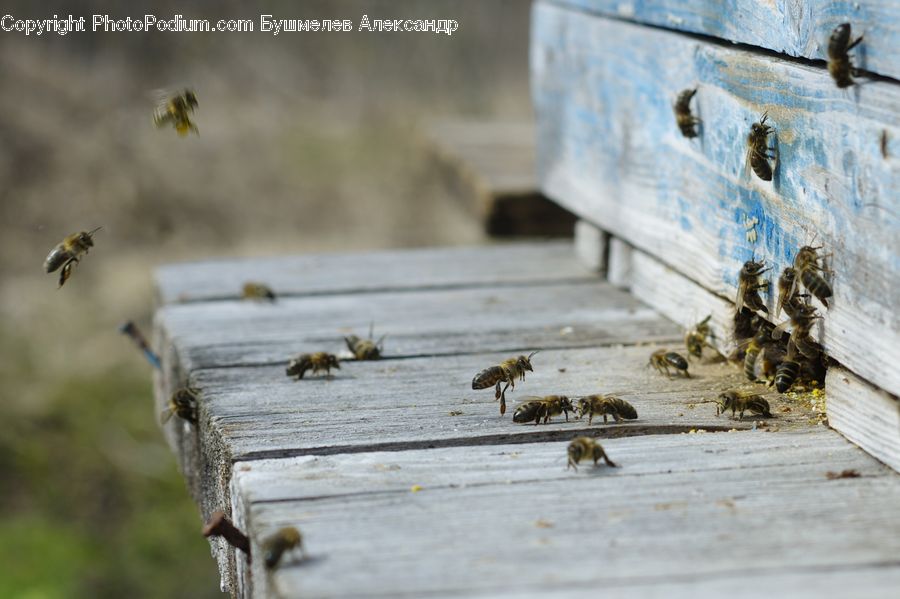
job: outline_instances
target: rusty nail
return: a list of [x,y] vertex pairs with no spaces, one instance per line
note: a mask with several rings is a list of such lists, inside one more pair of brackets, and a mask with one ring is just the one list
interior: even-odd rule
[[222,536],[231,546],[243,551],[250,558],[250,545],[248,537],[234,526],[232,522],[223,511],[220,510],[213,513],[202,530],[203,537]]

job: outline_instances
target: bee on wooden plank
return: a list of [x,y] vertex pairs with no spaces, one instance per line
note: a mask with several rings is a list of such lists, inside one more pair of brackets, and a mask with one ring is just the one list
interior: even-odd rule
[[69,235],[53,248],[45,259],[44,266],[46,272],[51,273],[62,267],[60,272],[58,288],[61,288],[70,277],[75,264],[79,262],[83,254],[87,254],[90,248],[94,246],[93,235],[103,227],[98,227],[88,232],[83,231]]
[[782,272],[778,280],[778,299],[775,314],[776,318],[779,317],[783,309],[795,296],[797,289],[797,285],[796,270],[791,267],[786,267]]
[[744,307],[736,311],[733,318],[734,328],[734,340],[738,343],[738,347],[730,358],[738,361],[743,359],[743,354],[744,342],[754,336],[758,326],[759,316],[748,308]]
[[794,260],[794,268],[799,275],[800,281],[806,289],[822,303],[827,309],[828,305],[828,300],[832,295],[832,288],[819,273],[822,272],[828,272],[819,262],[820,257],[818,251],[822,247],[803,246],[798,252]]
[[762,274],[768,271],[763,261],[758,262],[752,259],[744,263],[739,274],[739,282],[736,300],[736,307],[738,312],[741,312],[744,307],[748,308],[754,312],[763,312],[768,313],[768,309],[763,302],[759,294],[759,290],[768,290],[768,282],[760,280]]
[[686,331],[684,339],[685,344],[689,357],[693,356],[699,359],[702,357],[702,351],[704,346],[712,347],[709,341],[713,336],[709,323],[711,314],[705,318],[690,329]]
[[164,95],[154,111],[153,117],[155,125],[160,128],[171,124],[180,136],[184,136],[192,131],[199,135],[199,130],[191,118],[192,114],[198,103],[195,93],[190,88],[174,94]]
[[848,53],[864,39],[862,35],[851,43],[851,24],[843,23],[834,29],[830,37],[827,50],[828,56],[828,69],[838,88],[846,88],[854,85],[853,76],[859,76],[859,71],[853,65]]
[[199,390],[191,387],[187,387],[178,389],[171,394],[167,408],[162,411],[160,415],[161,424],[165,424],[175,415],[192,424],[196,424],[198,419],[197,414],[197,404],[199,396]]
[[297,355],[291,359],[286,369],[286,375],[290,377],[297,376],[297,380],[303,379],[305,372],[311,369],[313,374],[323,371],[326,371],[326,376],[330,376],[330,368],[340,369],[340,365],[338,359],[335,355],[325,352],[316,352]]
[[762,319],[759,319],[758,329],[747,345],[745,351],[743,365],[744,375],[751,381],[756,381],[756,363],[760,353],[764,350],[765,347],[772,344],[772,334],[774,327],[768,322]]
[[771,181],[773,177],[773,168],[769,160],[777,158],[776,157],[769,146],[768,139],[769,135],[774,131],[774,128],[766,124],[767,116],[764,112],[759,122],[756,122],[751,125],[751,130],[747,137],[746,165],[753,170],[759,178],[765,181]]
[[592,438],[584,436],[579,436],[572,440],[567,449],[568,460],[567,469],[571,467],[577,471],[577,464],[587,458],[593,459],[595,468],[599,459],[603,459],[607,466],[614,467],[618,466],[609,459],[601,445]]
[[262,300],[274,302],[276,300],[276,296],[273,290],[265,284],[257,282],[245,282],[242,288],[242,299],[249,300]]
[[691,378],[688,369],[688,362],[684,357],[675,352],[670,352],[666,349],[661,349],[652,353],[647,366],[653,366],[660,374],[665,374],[671,378],[672,374],[669,369],[674,367],[676,375],[680,374],[687,378]]
[[598,416],[602,415],[604,424],[608,422],[608,416],[612,416],[615,422],[618,423],[623,419],[632,420],[639,418],[636,409],[628,402],[612,395],[606,395],[596,394],[580,398],[578,402],[578,418],[580,419],[584,414],[588,414],[589,418],[589,425],[592,424],[592,419],[594,415]]
[[368,339],[362,339],[354,335],[350,335],[344,338],[349,351],[353,354],[356,360],[378,360],[382,357],[384,335],[376,341],[373,341],[373,326],[370,326],[369,336]]
[[543,420],[544,425],[550,422],[551,417],[564,413],[567,422],[569,412],[575,412],[575,408],[568,397],[556,395],[541,397],[536,397],[519,405],[514,412],[512,420],[516,423],[525,423],[533,421],[537,425]]
[[677,124],[684,137],[689,138],[694,138],[698,136],[696,126],[701,122],[699,118],[693,115],[690,105],[691,100],[697,92],[697,88],[683,90],[678,96],[673,106],[673,109]]
[[302,535],[298,529],[294,527],[284,527],[262,541],[261,545],[264,555],[264,562],[266,569],[270,570],[276,567],[286,553],[295,549],[299,549],[304,559],[306,558],[306,553],[303,544]]
[[816,312],[815,307],[803,303],[791,316],[790,320],[784,322],[773,330],[772,336],[777,339],[788,326],[792,327],[791,334],[789,340],[803,356],[809,359],[816,359],[822,352],[822,346],[811,338],[810,332],[815,321],[821,318]]
[[759,416],[769,418],[773,417],[770,411],[770,407],[768,401],[758,395],[752,394],[745,394],[735,391],[728,391],[720,394],[717,400],[717,416],[729,409],[732,411],[732,419],[734,419],[736,411],[739,415],[738,419],[742,421],[745,411],[748,411]]
[[787,346],[787,353],[784,360],[777,367],[775,378],[775,387],[778,392],[783,393],[788,392],[798,378],[800,371],[800,365],[797,348],[790,339]]
[[[524,380],[526,371],[532,371],[531,359],[538,351],[533,351],[527,357],[523,355],[505,360],[501,364],[487,368],[475,375],[472,382],[472,390],[484,389],[495,386],[495,400],[500,399],[500,415],[506,414],[505,391],[512,386],[514,390],[516,380]],[[502,390],[501,383],[506,383]]]

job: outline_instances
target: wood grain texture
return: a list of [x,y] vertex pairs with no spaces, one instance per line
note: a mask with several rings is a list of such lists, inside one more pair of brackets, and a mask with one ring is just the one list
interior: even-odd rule
[[591,279],[596,276],[573,260],[571,242],[500,244],[482,247],[436,248],[385,251],[357,254],[310,255],[244,259],[226,259],[168,265],[157,270],[156,277],[159,304],[239,298],[243,283],[258,280],[268,285],[279,295],[316,295],[376,291],[494,285],[511,285],[540,282]]
[[574,245],[576,256],[585,267],[595,272],[600,272],[606,270],[608,236],[603,230],[584,220],[576,221]]
[[[819,596],[838,596],[852,579],[860,583],[859,593],[886,592],[900,570],[900,477],[827,430],[803,434],[735,433],[660,436],[605,440],[604,447],[621,468],[583,466],[578,472],[564,470],[566,442],[316,457],[256,462],[237,469],[232,486],[245,511],[243,518],[257,553],[259,540],[279,526],[296,525],[303,531],[311,559],[305,563],[288,561],[270,577],[255,562],[251,576],[243,574],[255,597],[275,592],[285,597],[358,596],[467,596],[548,592],[577,595],[606,591],[618,596],[656,596],[667,589],[693,590],[692,596],[718,596],[717,592],[743,589],[751,574],[754,581],[794,576],[793,585],[829,571],[835,579],[834,591],[818,586]],[[857,469],[862,478],[828,481],[827,470]]]
[[900,80],[900,6],[892,0],[806,0],[799,2],[788,0],[621,0],[553,0],[557,3],[590,12],[681,31],[711,36],[726,41],[747,44],[789,55],[814,60],[827,60],[828,41],[834,28],[845,22],[851,23],[854,36],[865,33],[865,42],[854,51],[859,67]]
[[845,369],[833,366],[829,371],[826,378],[827,398],[827,412],[829,424],[859,446],[894,469],[900,472],[900,400],[869,384]]
[[[887,159],[879,151],[882,131],[892,140],[900,140],[900,85],[876,82],[848,92],[836,89],[824,70],[708,43],[669,32],[596,17],[539,1],[534,8],[531,57],[534,96],[539,126],[538,168],[544,190],[570,209],[653,256],[725,299],[734,299],[740,264],[753,256],[765,259],[777,272],[792,261],[797,248],[814,240],[832,254],[834,296],[824,322],[824,342],[830,355],[871,382],[891,392],[900,394],[900,316],[895,308],[900,297],[900,154],[892,141]],[[751,124],[766,109],[777,132],[779,163],[772,184],[744,176],[744,140]],[[700,139],[683,139],[675,126],[670,103],[680,90],[699,85],[696,110],[703,122]]]
[[631,273],[632,261],[631,254],[633,247],[621,238],[609,235],[609,256],[607,266],[607,280],[613,285],[624,290],[629,291],[632,283],[632,271]]

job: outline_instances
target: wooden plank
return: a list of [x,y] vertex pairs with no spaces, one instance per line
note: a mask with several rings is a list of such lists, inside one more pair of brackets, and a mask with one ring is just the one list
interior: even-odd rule
[[632,275],[631,271],[632,265],[632,261],[631,256],[632,246],[620,238],[609,235],[609,256],[607,268],[607,279],[613,285],[626,291],[630,290]]
[[320,297],[286,298],[273,304],[233,301],[168,305],[157,312],[156,329],[164,366],[176,364],[185,372],[200,368],[236,365],[284,364],[291,355],[307,351],[346,351],[343,334],[367,335],[370,324],[374,323],[376,336],[387,334],[385,356],[399,357],[538,348],[571,347],[677,338],[677,329],[633,298],[603,282],[584,282],[567,284],[376,293]]
[[[531,58],[534,96],[539,126],[539,170],[544,190],[573,211],[655,257],[721,297],[734,298],[740,264],[753,256],[765,259],[777,272],[791,262],[798,247],[814,241],[832,253],[834,296],[822,327],[828,354],[873,383],[893,393],[900,393],[900,322],[897,311],[900,264],[900,159],[881,156],[881,133],[900,140],[900,86],[878,81],[848,92],[835,89],[825,70],[707,43],[668,32],[595,17],[538,2],[534,11]],[[776,130],[780,162],[773,185],[743,176],[744,140],[750,125],[766,109]],[[695,142],[682,138],[674,123],[670,102],[681,89],[699,84],[697,111],[703,121],[703,134]]]
[[572,259],[573,252],[571,242],[501,244],[480,247],[434,248],[372,252],[363,254],[306,255],[263,258],[212,260],[164,266],[156,271],[156,284],[160,304],[239,298],[243,283],[250,281],[265,282],[279,295],[314,295],[376,291],[488,285],[510,285],[590,279],[596,277]]
[[426,146],[447,185],[483,222],[487,233],[497,236],[571,236],[575,219],[571,213],[546,198],[540,191],[535,171],[535,134],[533,122],[444,120],[431,123],[425,131]]
[[846,22],[851,23],[854,36],[865,33],[864,43],[854,50],[856,65],[869,71],[900,79],[900,6],[892,0],[807,0],[801,3],[754,0],[656,0],[649,2],[637,0],[554,0],[556,4],[564,5],[594,13],[675,30],[711,36],[724,40],[751,45],[796,57],[826,61],[829,38],[835,27]]
[[[604,446],[621,467],[565,471],[565,442],[330,456],[255,462],[238,468],[232,485],[257,556],[260,539],[282,525],[297,525],[303,532],[312,559],[305,563],[286,563],[269,578],[255,559],[250,582],[253,596],[394,596],[512,594],[545,591],[580,593],[610,588],[621,594],[646,596],[671,587],[713,597],[730,578],[800,575],[804,581],[831,570],[838,589],[847,589],[845,576],[863,582],[860,593],[884,590],[900,570],[900,477],[830,432],[788,434],[750,433],[656,436],[606,440]],[[861,478],[828,481],[827,470],[857,469]],[[819,587],[820,596],[842,596]]]
[[603,230],[584,220],[578,220],[575,226],[575,239],[574,244],[576,256],[584,266],[593,271],[598,272],[604,271],[606,267],[607,245],[608,237]]
[[827,414],[829,424],[863,449],[894,469],[900,471],[900,400],[869,384],[845,369],[833,366],[828,372],[826,379],[827,393]]

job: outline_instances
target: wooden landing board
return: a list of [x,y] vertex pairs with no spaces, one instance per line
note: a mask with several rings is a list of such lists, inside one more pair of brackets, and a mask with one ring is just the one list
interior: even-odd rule
[[[878,596],[893,589],[900,571],[900,477],[828,430],[795,434],[754,432],[655,436],[605,440],[604,447],[621,468],[583,466],[578,472],[565,471],[565,442],[306,457],[238,465],[233,482],[236,514],[250,534],[256,556],[260,540],[282,525],[299,526],[311,558],[306,562],[288,561],[269,578],[256,559],[250,576],[241,558],[243,587],[257,597],[389,596],[572,595],[607,593],[618,596],[678,596],[711,597],[767,588],[784,595],[769,579],[781,580],[789,590],[815,584],[818,597],[842,597],[855,582],[854,596]],[[829,480],[826,471],[857,470],[862,478]],[[826,588],[816,584],[823,578],[835,581]]]
[[279,295],[311,295],[486,285],[513,285],[540,282],[596,279],[596,275],[572,260],[573,250],[570,242],[549,242],[544,244],[524,243],[499,244],[483,247],[435,248],[373,252],[360,254],[308,255],[245,259],[212,260],[164,266],[157,271],[156,280],[159,304],[239,298],[243,283],[257,281],[267,284]]
[[[538,1],[533,14],[531,59],[534,97],[539,127],[538,167],[544,191],[577,214],[633,244],[722,298],[733,299],[741,264],[752,257],[765,259],[775,274],[791,262],[798,247],[814,241],[831,253],[834,294],[823,324],[827,353],[856,373],[889,392],[900,394],[900,316],[895,308],[900,298],[900,157],[891,144],[886,158],[881,152],[881,138],[900,139],[900,85],[876,81],[848,92],[836,89],[825,70],[702,41],[687,36],[598,17]],[[779,161],[772,184],[743,173],[746,132],[764,110],[775,128]],[[696,113],[704,120],[700,139],[683,139],[675,126],[671,104],[678,91],[699,85]]]
[[639,0],[553,0],[557,4],[569,6],[589,12],[680,31],[711,36],[725,41],[752,45],[792,56],[815,60],[826,60],[829,38],[835,27],[846,22],[851,23],[854,38],[864,33],[865,43],[854,50],[857,65],[874,73],[900,79],[900,6],[892,0],[805,0],[801,2],[774,2],[763,0],[656,0],[650,2]]

